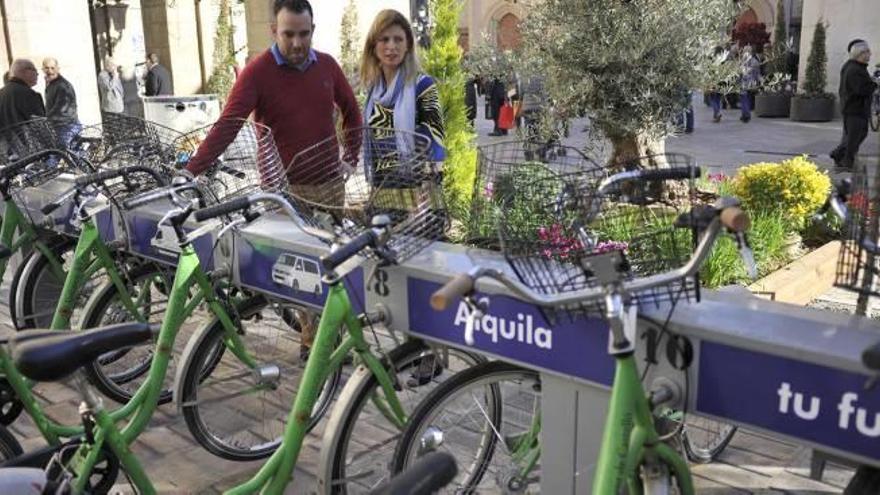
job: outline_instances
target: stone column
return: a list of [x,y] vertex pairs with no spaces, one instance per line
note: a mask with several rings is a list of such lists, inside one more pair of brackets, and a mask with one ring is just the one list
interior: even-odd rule
[[147,53],[154,52],[159,55],[161,64],[168,68],[171,73],[174,86],[175,94],[184,95],[199,93],[202,89],[201,74],[199,65],[200,55],[198,45],[198,32],[196,24],[196,3],[192,0],[178,0],[172,3],[165,0],[142,0],[142,7],[145,47]]
[[[44,57],[53,57],[58,60],[61,74],[73,84],[77,95],[78,113],[81,122],[85,124],[97,123],[100,119],[97,86],[97,69],[94,64],[92,38],[87,1],[21,0],[5,0],[11,52],[14,58],[31,58],[39,68]],[[7,66],[6,47],[2,46],[2,68]],[[46,83],[42,78],[36,89],[43,91]]]
[[270,24],[272,20],[272,0],[250,0],[245,3],[245,13],[247,24],[247,34],[248,56],[253,57],[265,51],[272,43],[270,28]]

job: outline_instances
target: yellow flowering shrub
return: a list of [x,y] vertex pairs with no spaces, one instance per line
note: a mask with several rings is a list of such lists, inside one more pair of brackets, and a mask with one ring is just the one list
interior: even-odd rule
[[794,222],[799,229],[806,218],[816,212],[825,203],[832,183],[826,172],[820,170],[803,155],[776,163],[761,162],[741,167],[731,182],[733,194],[740,198],[746,208],[754,212],[767,212],[778,211]]

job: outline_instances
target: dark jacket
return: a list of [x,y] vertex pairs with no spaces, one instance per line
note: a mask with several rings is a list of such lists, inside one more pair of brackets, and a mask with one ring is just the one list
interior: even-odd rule
[[39,93],[32,90],[26,83],[19,79],[15,78],[11,78],[0,91],[0,129],[26,121],[36,117],[41,117],[45,116],[45,109],[42,98]]
[[497,79],[494,79],[491,84],[491,88],[489,91],[489,99],[492,110],[492,114],[496,116],[498,115],[499,110],[504,103],[507,97],[507,92],[505,83]]
[[46,117],[54,123],[62,124],[66,124],[78,122],[76,95],[72,84],[62,76],[60,75],[48,84],[45,91],[46,99]]
[[843,115],[860,116],[866,119],[870,118],[871,97],[876,87],[867,70],[867,64],[861,63],[854,60],[848,60],[841,70],[841,79],[839,89],[839,93]]
[[477,93],[477,81],[473,79],[469,79],[466,83],[465,90],[465,104],[467,108],[467,118],[473,121],[476,117]]
[[157,64],[147,72],[145,84],[145,96],[150,96],[173,95],[173,86],[170,72],[164,66]]

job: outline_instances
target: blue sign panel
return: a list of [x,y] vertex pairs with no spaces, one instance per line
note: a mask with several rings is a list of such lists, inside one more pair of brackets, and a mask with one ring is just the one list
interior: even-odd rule
[[[128,223],[131,247],[135,252],[155,260],[170,264],[176,264],[181,250],[179,246],[177,237],[172,226],[168,225],[158,225],[158,221],[151,218],[146,218],[128,213],[125,218]],[[193,240],[192,244],[200,260],[201,265],[204,270],[210,270],[214,265],[214,244],[210,235],[203,235]]]
[[700,348],[699,383],[696,407],[698,411],[742,422],[830,447],[880,460],[880,389],[864,390],[867,377],[826,367],[703,341]]
[[[613,381],[614,361],[608,354],[608,325],[601,319],[581,318],[574,321],[563,319],[554,325],[549,324],[538,307],[505,296],[480,294],[477,298],[487,298],[489,302],[488,313],[475,323],[473,348],[524,364],[609,386]],[[465,346],[464,333],[470,311],[467,305],[461,301],[441,312],[434,311],[429,304],[431,294],[440,288],[440,284],[413,278],[407,280],[410,332],[460,347]]]
[[[285,299],[292,300],[317,307],[323,307],[328,293],[328,286],[322,282],[323,272],[317,257],[294,252],[276,247],[269,244],[259,244],[245,239],[238,244],[239,276],[241,284]],[[364,271],[359,267],[351,272],[345,280],[352,304],[357,312],[363,311],[364,291]]]

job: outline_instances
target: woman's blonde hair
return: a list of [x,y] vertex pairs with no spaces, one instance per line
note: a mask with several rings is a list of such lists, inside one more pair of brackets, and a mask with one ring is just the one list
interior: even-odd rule
[[398,11],[391,9],[386,9],[378,13],[368,33],[362,54],[360,72],[361,82],[368,88],[378,82],[379,78],[383,76],[379,59],[375,56],[375,48],[380,34],[389,28],[396,25],[401,27],[405,31],[407,42],[407,52],[402,63],[408,82],[417,76],[420,69],[416,53],[416,46],[412,28],[406,17]]

